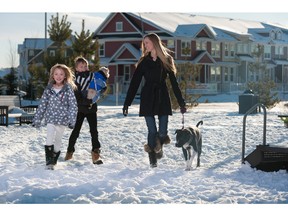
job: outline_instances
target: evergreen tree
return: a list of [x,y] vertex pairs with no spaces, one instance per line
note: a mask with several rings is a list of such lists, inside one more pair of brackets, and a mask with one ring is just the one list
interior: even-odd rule
[[28,95],[32,99],[40,98],[45,88],[48,83],[49,77],[47,74],[44,66],[40,66],[35,64],[30,64],[28,70],[30,74],[30,77],[27,91]]
[[14,95],[17,91],[17,82],[18,78],[16,74],[15,68],[13,67],[11,67],[10,73],[4,76],[3,79],[3,83],[5,87],[6,85],[6,94],[9,95]]
[[71,62],[69,58],[66,58],[65,53],[65,42],[70,39],[71,39],[72,30],[70,29],[71,23],[67,21],[67,19],[68,15],[63,15],[60,22],[59,16],[58,12],[55,17],[52,14],[50,21],[50,25],[48,25],[48,31],[50,39],[53,41],[57,48],[55,54],[55,56],[48,56],[46,52],[45,54],[44,59],[44,64],[47,70],[48,71],[49,71],[51,67],[57,63],[63,63],[61,64],[71,65]]
[[259,103],[262,103],[265,107],[269,108],[273,108],[276,104],[280,102],[279,97],[278,99],[278,94],[275,90],[274,94],[272,91],[276,86],[275,82],[271,79],[269,73],[267,69],[267,65],[264,60],[264,46],[258,44],[257,47],[252,54],[254,58],[256,61],[252,63],[249,64],[249,69],[250,73],[256,75],[255,77],[259,80],[248,82],[247,87],[253,91],[253,92],[259,96]]
[[82,20],[82,29],[80,33],[75,32],[75,37],[72,44],[73,54],[73,59],[77,57],[78,56],[82,56],[87,59],[90,63],[89,67],[91,71],[94,71],[99,69],[99,56],[98,52],[99,46],[98,40],[93,41],[93,33],[89,33],[91,32],[89,30],[85,31],[85,20]]
[[48,32],[51,40],[57,43],[58,48],[63,48],[64,44],[64,42],[70,38],[72,33],[72,30],[70,29],[71,23],[67,21],[68,14],[63,16],[62,17],[61,21],[59,21],[59,16],[58,12],[55,18],[52,14],[52,18],[50,20],[50,25],[48,25]]
[[[203,66],[199,65],[194,65],[192,64],[188,61],[176,65],[177,70],[177,74],[176,75],[182,95],[186,102],[186,106],[191,108],[197,106],[198,104],[197,100],[202,96],[197,94],[192,94],[190,91],[196,87],[196,78],[199,77],[201,67]],[[168,88],[170,94],[171,100],[171,105],[173,110],[175,110],[180,107],[175,96],[173,92],[172,87],[170,82],[167,82]],[[184,52],[188,54],[190,50],[188,47]]]
[[50,56],[47,54],[47,50],[45,50],[44,55],[44,60],[43,65],[37,65],[33,63],[29,66],[28,70],[31,76],[29,83],[26,90],[31,99],[40,98],[48,82],[50,69],[53,66],[58,63],[65,64],[72,67],[72,62],[65,55],[65,51],[67,48],[65,44],[67,40],[71,39],[72,30],[70,29],[71,23],[67,21],[68,15],[63,15],[60,21],[58,12],[55,17],[52,14],[50,21],[50,25],[48,25],[48,31],[50,39],[53,41],[56,47],[54,56]]

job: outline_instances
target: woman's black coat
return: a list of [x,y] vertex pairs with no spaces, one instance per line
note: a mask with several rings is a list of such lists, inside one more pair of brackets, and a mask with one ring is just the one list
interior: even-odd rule
[[140,109],[139,116],[169,115],[172,115],[172,112],[170,96],[167,88],[166,81],[165,81],[168,75],[175,95],[177,99],[179,106],[181,107],[185,106],[185,102],[183,98],[177,82],[175,74],[171,71],[167,71],[163,66],[161,61],[158,57],[156,61],[155,61],[148,55],[139,63],[132,78],[125,100],[124,105],[130,106],[136,94],[142,79],[144,76],[145,83],[141,91],[140,105]]

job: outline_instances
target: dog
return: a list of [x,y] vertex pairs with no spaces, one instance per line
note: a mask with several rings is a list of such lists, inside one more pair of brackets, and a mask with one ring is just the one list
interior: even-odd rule
[[198,127],[200,124],[203,125],[203,121],[199,121],[196,125],[196,128],[195,126],[179,129],[175,131],[176,137],[176,142],[175,146],[179,148],[182,148],[183,153],[186,163],[186,171],[192,170],[192,164],[193,160],[197,153],[197,167],[201,166],[200,165],[200,158],[202,150],[202,135]]

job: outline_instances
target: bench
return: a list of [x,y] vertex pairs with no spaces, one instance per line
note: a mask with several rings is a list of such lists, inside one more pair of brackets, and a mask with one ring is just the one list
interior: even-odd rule
[[284,122],[284,126],[287,127],[288,127],[288,115],[278,115],[279,118]]
[[[17,95],[0,95],[0,126],[7,126],[10,124],[17,124],[21,125],[25,123],[26,124],[31,124],[33,120],[35,114],[38,107],[38,105],[35,105],[21,106],[21,97]],[[19,108],[21,112],[17,113],[13,113],[9,112],[14,108]],[[15,118],[15,122],[9,122],[9,118]]]

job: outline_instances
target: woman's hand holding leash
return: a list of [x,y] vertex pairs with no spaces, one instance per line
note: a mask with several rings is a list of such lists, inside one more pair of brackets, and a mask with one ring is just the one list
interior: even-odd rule
[[183,107],[180,107],[180,111],[182,114],[186,113],[187,109],[184,105]]

